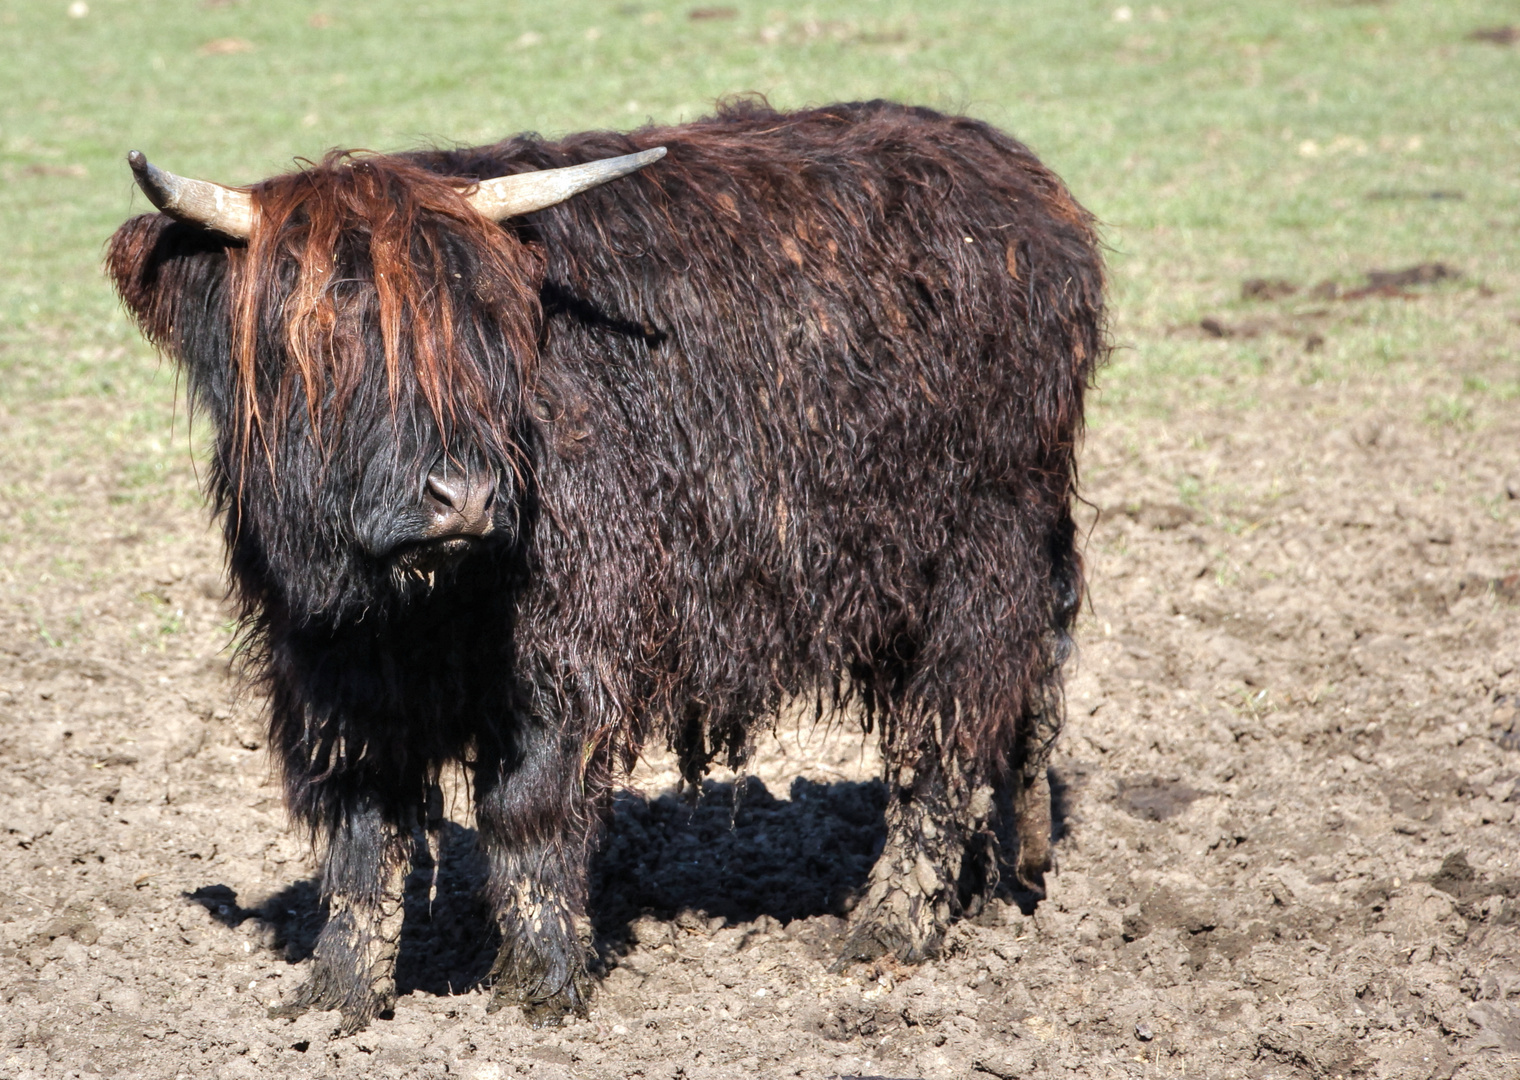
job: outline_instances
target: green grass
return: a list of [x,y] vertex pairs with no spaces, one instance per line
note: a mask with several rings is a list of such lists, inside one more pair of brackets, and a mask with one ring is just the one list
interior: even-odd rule
[[[245,183],[337,145],[395,150],[425,142],[481,142],[530,128],[548,134],[696,118],[719,96],[754,89],[783,107],[878,95],[976,114],[1030,142],[1104,221],[1111,254],[1117,354],[1096,415],[1168,415],[1199,402],[1250,406],[1254,376],[1293,365],[1305,386],[1378,372],[1419,379],[1460,357],[1463,371],[1433,390],[1429,422],[1471,424],[1513,400],[1515,287],[1520,284],[1520,50],[1467,41],[1471,29],[1520,20],[1515,3],[1494,1],[1198,0],[1138,5],[1121,21],[1112,2],[924,2],[853,0],[825,5],[733,0],[734,18],[690,19],[691,3],[562,1],[550,6],[515,2],[91,0],[84,17],[71,17],[67,0],[0,0],[0,423],[45,468],[106,459],[121,466],[120,499],[185,479],[183,422],[170,440],[171,370],[159,367],[118,309],[98,269],[102,242],[126,216],[144,209],[122,159],[134,147],[177,172]],[[1229,320],[1258,309],[1239,300],[1239,280],[1253,275],[1354,284],[1365,269],[1439,260],[1461,267],[1467,279],[1416,301],[1370,300],[1340,316],[1324,348],[1309,358],[1284,335],[1212,341],[1168,332],[1212,313]],[[1371,198],[1367,195],[1459,190],[1462,199]],[[1475,307],[1478,284],[1497,296]]]

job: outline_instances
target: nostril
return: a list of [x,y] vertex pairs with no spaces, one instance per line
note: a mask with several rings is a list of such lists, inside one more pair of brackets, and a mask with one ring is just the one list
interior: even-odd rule
[[463,511],[468,503],[468,485],[464,478],[450,478],[431,473],[427,479],[426,487],[428,496],[443,508],[456,511]]
[[484,470],[474,473],[441,469],[426,476],[423,500],[433,520],[427,530],[431,536],[456,535],[483,536],[493,531],[492,517],[496,494],[496,478]]

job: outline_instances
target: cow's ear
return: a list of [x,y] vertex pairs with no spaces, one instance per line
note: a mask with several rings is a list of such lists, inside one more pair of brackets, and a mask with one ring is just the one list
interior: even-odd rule
[[543,243],[537,240],[522,241],[523,254],[522,267],[526,276],[535,290],[541,288],[547,274],[548,260],[547,250]]
[[521,311],[537,304],[547,276],[549,261],[546,247],[540,241],[524,239],[508,234],[504,248],[498,249],[502,259],[490,267],[491,272],[478,276],[476,282],[477,294],[481,300],[501,311]]
[[120,227],[107,244],[105,266],[117,292],[147,338],[160,348],[174,355],[184,330],[180,316],[194,310],[204,311],[212,294],[218,294],[226,272],[226,250],[237,243],[204,228],[178,222],[159,213],[135,217]]

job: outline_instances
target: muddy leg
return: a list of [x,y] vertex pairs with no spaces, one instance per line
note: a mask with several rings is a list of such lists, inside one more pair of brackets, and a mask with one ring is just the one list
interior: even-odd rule
[[1064,718],[1060,695],[1052,691],[1044,695],[1040,708],[1026,718],[1019,747],[1019,767],[1016,774],[1013,803],[1019,844],[1016,874],[1020,885],[1043,898],[1045,891],[1044,875],[1052,866],[1051,843],[1052,819],[1051,793],[1048,777],[1050,757]]
[[502,945],[492,969],[494,988],[490,1011],[517,1004],[534,1027],[557,1023],[570,1015],[587,1016],[590,985],[586,969],[586,947],[580,935],[586,890],[587,811],[578,801],[577,756],[563,752],[552,732],[537,727],[526,733],[514,767],[503,761],[478,772],[478,815],[481,839],[490,863],[489,893],[502,933]]
[[904,963],[917,963],[938,954],[948,925],[960,914],[959,884],[967,846],[953,792],[937,765],[925,756],[916,769],[907,765],[897,766],[895,786],[886,811],[887,840],[873,869],[867,891],[850,917],[850,926],[835,971],[856,960],[870,960],[891,951]]
[[364,1029],[374,1017],[393,1008],[396,996],[394,972],[401,933],[403,909],[402,890],[411,841],[385,822],[377,808],[363,804],[336,823],[327,836],[322,869],[323,889],[329,900],[329,918],[316,944],[310,976],[291,1003],[270,1009],[270,1016],[294,1017],[310,1009],[341,1010],[340,1032],[351,1033]]
[[506,896],[497,913],[503,942],[490,974],[495,986],[488,1011],[495,1011],[506,1005],[518,1005],[532,1026],[556,1025],[569,1016],[585,1017],[588,1013],[590,986],[586,968],[586,947],[581,938],[578,906],[565,898],[577,885],[566,885],[572,871],[554,850],[542,849],[517,853],[504,861],[493,860],[493,893]]

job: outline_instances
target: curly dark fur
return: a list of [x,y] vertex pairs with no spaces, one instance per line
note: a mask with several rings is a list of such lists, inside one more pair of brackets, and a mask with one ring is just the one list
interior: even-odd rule
[[[1083,589],[1071,510],[1085,386],[1104,355],[1102,268],[1092,220],[1025,147],[984,123],[876,101],[785,114],[742,101],[692,125],[386,156],[341,156],[253,187],[261,218],[248,247],[154,214],[128,221],[111,241],[108,270],[147,334],[179,360],[219,432],[210,484],[225,521],[231,573],[271,705],[271,729],[292,811],[333,847],[376,814],[393,836],[406,831],[442,762],[468,760],[504,938],[501,993],[542,1013],[585,1009],[579,934],[587,849],[611,781],[652,735],[678,748],[689,778],[720,753],[741,761],[751,732],[798,695],[834,712],[857,700],[881,734],[894,790],[887,850],[858,909],[847,954],[932,955],[946,924],[997,881],[989,845],[998,804],[1019,808],[1019,876],[1035,889],[1048,862],[1047,756],[1060,725],[1060,668]],[[659,164],[501,228],[462,210],[459,183],[657,147],[670,149]],[[428,573],[413,549],[426,473],[444,458],[497,480],[496,531],[462,560]],[[377,890],[389,863],[376,855],[361,874],[327,872],[328,891],[347,897]],[[380,916],[345,932],[356,940],[384,937]]]

